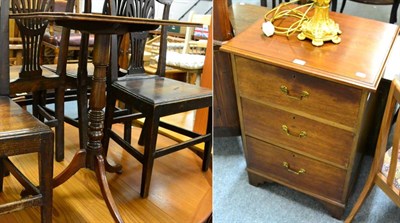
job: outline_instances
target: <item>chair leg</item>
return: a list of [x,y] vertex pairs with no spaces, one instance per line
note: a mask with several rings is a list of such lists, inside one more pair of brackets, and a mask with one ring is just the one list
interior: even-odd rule
[[6,170],[5,166],[3,162],[3,158],[0,158],[0,192],[4,191],[3,190],[3,182],[5,175]]
[[141,133],[139,137],[138,144],[141,146],[145,145],[144,144],[144,140],[145,142],[146,135],[149,135],[148,130],[148,120],[149,119],[145,118],[145,121],[144,121]]
[[343,0],[342,5],[340,11],[340,13],[343,13],[344,8],[346,4],[346,0]]
[[116,99],[112,94],[108,94],[110,95],[107,95],[107,102],[105,110],[104,132],[103,135],[102,143],[103,147],[103,156],[106,157],[107,157],[108,150],[110,138],[110,134],[109,131],[111,130],[113,122],[114,111],[115,109]]
[[336,12],[337,8],[337,1],[339,0],[332,0],[331,3],[331,10],[334,12]]
[[22,65],[22,56],[23,58],[22,54],[22,50],[17,50],[16,55],[16,65]]
[[187,81],[185,82],[195,85],[197,84],[197,73],[195,73],[187,72],[186,77],[186,78]]
[[390,20],[389,22],[393,24],[397,22],[397,12],[399,5],[400,2],[398,1],[394,1],[394,3],[392,7],[390,16]]
[[55,99],[55,115],[57,120],[57,124],[55,134],[56,134],[55,138],[56,156],[55,158],[58,163],[64,159],[64,93],[64,87],[61,87],[56,89],[55,94],[56,92]]
[[[39,102],[38,100],[38,102],[40,107],[44,108],[46,106],[47,94],[47,90],[44,90],[37,92]],[[39,113],[38,116],[40,120],[45,121],[45,117],[43,116]]]
[[53,138],[52,133],[48,139],[49,140],[43,140],[39,155],[39,163],[40,161],[39,170],[39,175],[40,193],[42,194],[41,217],[41,222],[43,223],[52,222],[52,203],[53,193],[52,191],[53,187],[52,183],[53,175]]
[[56,47],[54,50],[54,59],[53,63],[56,64],[58,63],[59,53],[60,52],[59,47]]
[[[41,48],[41,50],[39,60],[39,64],[45,64],[45,59],[44,61],[45,53],[46,46],[43,45]],[[22,65],[22,53],[21,55],[21,63]],[[21,64],[16,63],[16,65],[20,65]]]
[[[124,122],[124,140],[130,144],[131,143],[132,133],[132,121],[130,118],[129,120]],[[127,110],[128,108],[128,113],[132,113],[132,106],[130,105],[125,104],[126,108]]]
[[78,115],[79,119],[78,123],[79,131],[79,139],[80,147],[81,149],[85,149],[88,142],[88,104],[87,91],[88,93],[87,84],[87,73],[86,71],[82,71],[80,65],[79,66],[79,73],[77,81],[77,99]]
[[[207,171],[209,166],[210,166],[211,155],[212,143],[212,139],[208,140],[210,141],[205,142],[203,160],[202,167],[202,171]],[[209,107],[208,111],[208,115],[207,126],[206,134],[211,134],[212,136],[212,107]]]
[[154,113],[148,117],[146,117],[146,121],[151,120],[151,124],[150,122],[147,128],[150,130],[146,133],[146,137],[144,149],[144,155],[142,175],[141,186],[141,197],[145,198],[148,197],[152,173],[154,162],[155,157],[154,157],[158,132],[158,128],[160,119],[159,114],[156,112]]
[[32,92],[32,112],[33,116],[34,116],[39,119],[39,120],[44,121],[42,117],[41,117],[39,112],[38,105],[42,104],[41,103],[41,98],[40,93],[42,92]]
[[374,185],[374,184],[376,173],[374,166],[374,164],[371,169],[370,173],[368,177],[365,185],[353,208],[348,216],[345,221],[345,223],[349,223],[352,222],[353,219],[361,207],[364,202],[366,198],[369,194]]

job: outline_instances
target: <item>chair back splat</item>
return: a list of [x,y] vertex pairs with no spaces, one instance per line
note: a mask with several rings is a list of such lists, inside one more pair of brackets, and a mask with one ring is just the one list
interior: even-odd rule
[[[104,10],[106,14],[110,14],[118,16],[136,17],[154,19],[155,13],[155,4],[154,0],[150,1],[144,0],[113,0],[114,5],[115,9],[114,9],[106,3]],[[128,64],[129,64],[127,71],[124,72],[120,71],[118,76],[123,76],[127,74],[141,74],[145,73],[143,60],[146,42],[148,37],[149,31],[142,31],[140,32],[133,32],[129,33],[130,52],[131,56]],[[120,49],[124,35],[120,35],[117,39],[117,48]],[[107,11],[111,8],[111,12]]]
[[[42,70],[39,64],[40,54],[42,46],[42,42],[44,33],[49,23],[48,20],[42,19],[38,19],[37,18],[35,22],[31,22],[31,19],[16,19],[16,22],[21,33],[21,37],[23,46],[23,64],[21,70],[19,74],[20,78],[30,78],[33,76],[40,77],[42,74]],[[12,0],[12,7],[13,13],[40,12],[45,12],[50,11],[52,6],[50,1],[39,1],[38,4],[32,4],[32,8],[26,8],[26,2],[22,0]]]

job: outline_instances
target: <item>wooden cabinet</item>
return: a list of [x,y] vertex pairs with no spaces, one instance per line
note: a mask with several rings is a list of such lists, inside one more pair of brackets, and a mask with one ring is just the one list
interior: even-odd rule
[[375,92],[384,71],[386,61],[398,31],[398,26],[341,14],[331,13],[331,17],[340,25],[342,42],[337,45],[328,42],[320,47],[313,47],[309,41],[299,41],[295,35],[288,37],[281,36],[265,37],[261,31],[262,19],[221,47],[222,51],[230,53],[237,97],[241,128],[250,183],[255,185],[265,182],[276,182],[312,196],[320,200],[335,218],[341,218],[350,192],[357,175],[359,164],[370,128],[377,128],[370,125],[371,111],[374,111],[372,101],[377,101]]
[[214,101],[213,108],[213,133],[215,137],[222,136],[236,136],[240,135],[240,130],[238,116],[238,112],[236,106],[237,102],[236,101],[234,86],[232,75],[231,61],[228,53],[219,51],[220,43],[228,40],[233,37],[233,30],[229,19],[228,2],[225,0],[220,0],[218,1],[213,1],[213,9],[214,13],[213,22],[214,29],[213,31],[214,37],[213,58],[214,61],[213,66],[213,97]]

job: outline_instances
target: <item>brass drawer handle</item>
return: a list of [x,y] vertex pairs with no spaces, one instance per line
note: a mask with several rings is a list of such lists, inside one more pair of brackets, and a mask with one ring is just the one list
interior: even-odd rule
[[294,96],[289,94],[289,91],[287,87],[288,86],[282,85],[281,84],[280,89],[286,96],[287,96],[294,99],[301,100],[306,97],[309,97],[310,93],[306,91],[302,91],[300,95],[298,96]]
[[301,168],[301,169],[297,171],[290,168],[290,166],[288,162],[283,162],[283,166],[286,167],[287,171],[297,175],[303,174],[307,171],[305,169]]
[[306,131],[300,131],[299,135],[295,135],[291,134],[289,130],[287,125],[282,125],[282,129],[288,136],[292,136],[301,138],[305,138],[307,135]]

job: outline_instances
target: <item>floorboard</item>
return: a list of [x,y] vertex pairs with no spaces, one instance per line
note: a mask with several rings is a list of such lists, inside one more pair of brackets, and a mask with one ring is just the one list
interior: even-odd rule
[[[160,158],[155,161],[149,197],[144,199],[139,196],[142,165],[139,162],[112,142],[110,146],[109,160],[123,165],[123,174],[117,174],[107,173],[107,177],[111,191],[124,221],[128,223],[139,222],[190,222],[198,205],[211,186],[212,171],[201,172],[201,159],[191,151],[187,149]],[[103,200],[93,171],[82,169],[66,182],[54,190],[53,213],[53,222],[72,222],[76,223],[83,222],[113,222],[113,221]],[[65,125],[66,134],[65,139],[65,160],[59,163],[55,162],[54,171],[55,176],[61,172],[70,162],[78,147],[78,130],[70,125]],[[0,222],[17,223],[41,222],[39,208],[35,207],[0,216]],[[13,157],[13,162],[37,185],[37,156],[33,154]],[[22,188],[13,176],[4,178],[4,191],[0,195],[0,202],[9,201],[19,199],[19,194]],[[190,125],[193,115],[184,115],[172,117],[176,121],[182,121],[186,126]],[[175,142],[165,136],[159,135],[158,147],[169,145]],[[133,126],[133,142],[136,142],[141,129]],[[113,126],[121,135],[122,125],[117,124]]]

